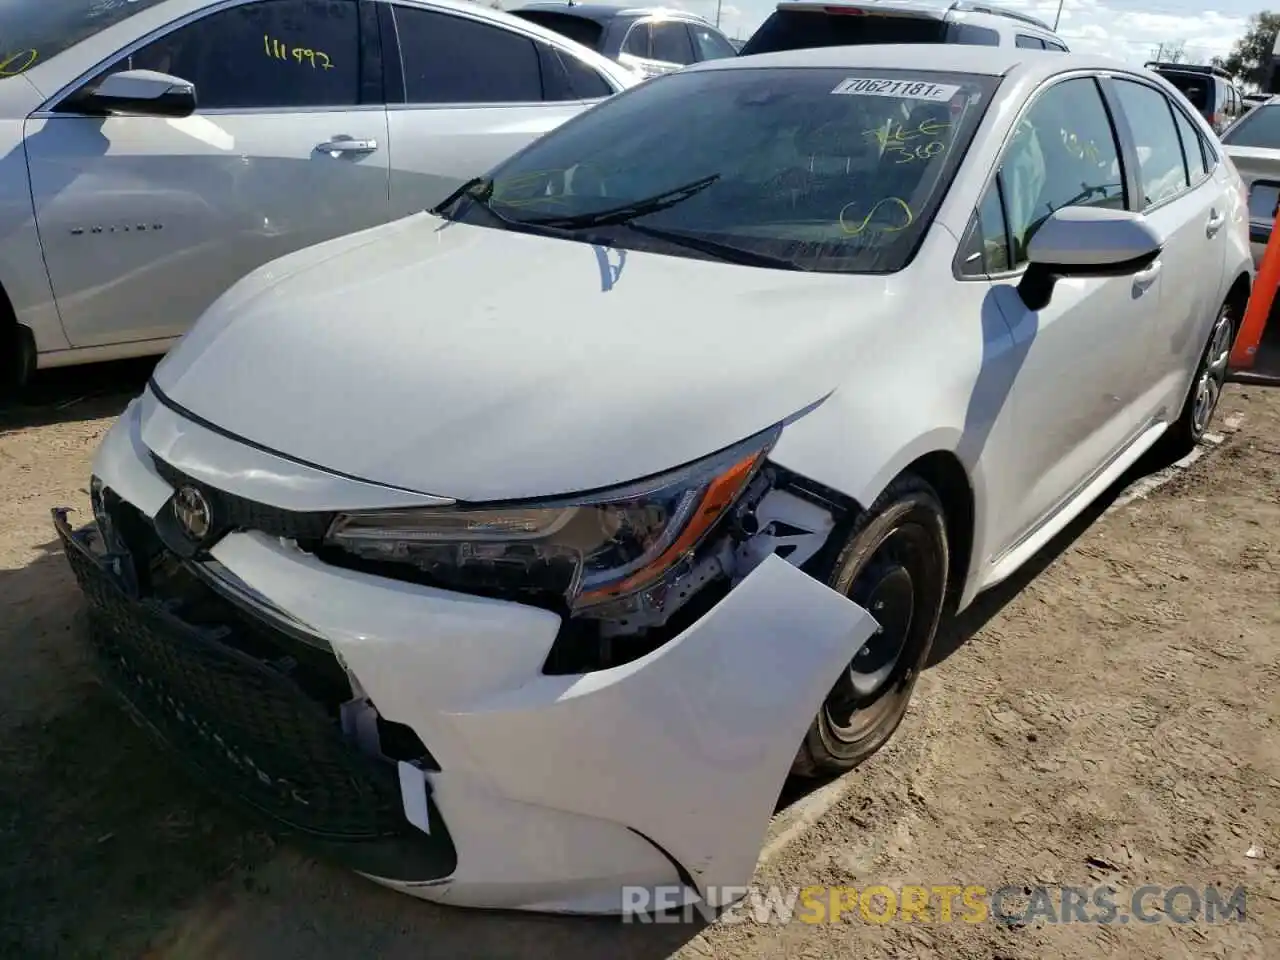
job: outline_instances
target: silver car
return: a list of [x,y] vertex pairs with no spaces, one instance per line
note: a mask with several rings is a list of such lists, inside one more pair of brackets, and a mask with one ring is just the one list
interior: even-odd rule
[[223,290],[246,272],[287,252],[430,207],[465,181],[597,101],[638,81],[628,70],[552,31],[477,4],[414,0],[5,0],[0,10],[0,223],[0,390],[22,380],[33,368],[163,352]]
[[1280,98],[1271,97],[1245,114],[1221,135],[1224,149],[1238,170],[1247,187],[1250,224],[1250,238],[1255,264],[1259,264],[1272,230],[1280,200]]

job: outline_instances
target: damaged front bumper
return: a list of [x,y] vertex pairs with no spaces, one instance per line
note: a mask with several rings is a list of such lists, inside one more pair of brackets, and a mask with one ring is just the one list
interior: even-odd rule
[[[547,675],[541,668],[562,624],[556,614],[514,602],[482,598],[329,566],[290,542],[252,532],[230,532],[200,561],[161,556],[189,589],[155,588],[164,571],[137,570],[132,556],[91,527],[73,532],[60,511],[54,520],[92,611],[92,637],[107,678],[152,730],[206,781],[380,882],[424,898],[461,905],[612,914],[624,908],[623,887],[683,888],[716,907],[750,881],[769,820],[798,745],[832,681],[877,627],[870,614],[778,557],[768,557],[697,621],[653,652],[623,665],[578,675]],[[147,457],[136,403],[110,432],[96,461],[97,478],[145,526],[154,522],[172,492]],[[199,444],[200,427],[183,424],[187,449]]]

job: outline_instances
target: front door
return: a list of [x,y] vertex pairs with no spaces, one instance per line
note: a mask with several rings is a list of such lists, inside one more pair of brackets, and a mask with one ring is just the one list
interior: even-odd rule
[[152,69],[178,76],[195,84],[198,110],[183,120],[135,116],[98,117],[53,113],[28,120],[26,144],[37,223],[67,339],[76,347],[167,338],[182,334],[217,296],[253,268],[293,250],[385,221],[388,216],[387,120],[380,94],[361,82],[361,30],[357,0],[257,0],[224,8],[164,34],[119,59],[106,70]]
[[[1167,265],[1159,262],[1136,276],[1059,279],[1049,303],[1040,310],[1029,310],[1018,293],[1016,279],[994,285],[993,294],[1012,332],[1018,367],[1005,402],[1014,424],[997,456],[1005,472],[1005,489],[1019,492],[1019,501],[1005,505],[1006,529],[992,532],[993,546],[1005,553],[1028,537],[1141,432],[1145,414],[1141,402],[1149,352],[1148,339],[1158,319]],[[1018,126],[1000,168],[999,183],[1009,226],[1013,269],[1026,264],[1026,245],[1037,227],[1052,211],[1076,204],[1124,209],[1126,201],[1118,146],[1096,80],[1086,77],[1057,82],[1039,94]]]

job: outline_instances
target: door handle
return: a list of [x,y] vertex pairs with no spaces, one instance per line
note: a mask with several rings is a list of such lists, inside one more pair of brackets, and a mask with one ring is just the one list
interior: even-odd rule
[[1211,238],[1215,236],[1223,226],[1226,220],[1225,214],[1219,214],[1216,210],[1212,210],[1207,221],[1205,229],[1207,237]]
[[1140,296],[1150,288],[1161,272],[1162,264],[1160,260],[1156,260],[1148,267],[1138,272],[1133,275],[1133,290],[1135,296]]
[[338,135],[327,141],[321,143],[316,146],[315,151],[327,153],[336,158],[344,154],[368,154],[377,150],[378,146],[376,139],[355,139],[347,135]]

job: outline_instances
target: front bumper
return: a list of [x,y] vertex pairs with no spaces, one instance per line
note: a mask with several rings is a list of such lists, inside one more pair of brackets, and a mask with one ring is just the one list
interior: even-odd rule
[[[58,529],[91,605],[108,678],[188,762],[290,831],[322,844],[368,876],[424,898],[461,905],[611,914],[623,908],[623,886],[683,888],[717,907],[750,881],[763,837],[797,746],[835,676],[877,627],[869,613],[775,556],[767,559],[696,623],[657,650],[623,666],[577,676],[547,676],[540,671],[561,624],[549,611],[410,584],[328,566],[288,541],[242,530],[224,536],[201,562],[257,608],[259,623],[222,632],[194,627],[183,615],[135,589],[124,562],[87,551],[92,532],[73,533],[60,518]],[[228,478],[209,469],[209,452],[228,442],[144,398],[132,405],[105,439],[94,468],[103,485],[152,523],[173,493],[151,462],[150,450],[204,483]],[[350,684],[346,692],[319,698],[280,676],[275,655],[251,651],[239,628],[273,647],[297,640]],[[343,730],[338,702],[344,694],[424,747],[389,759]],[[315,805],[359,811],[357,832],[343,821],[343,832],[286,802],[297,785]],[[271,457],[271,463],[241,464],[232,481],[243,496],[258,474],[284,490],[290,465]],[[259,454],[241,447],[240,461]]]

